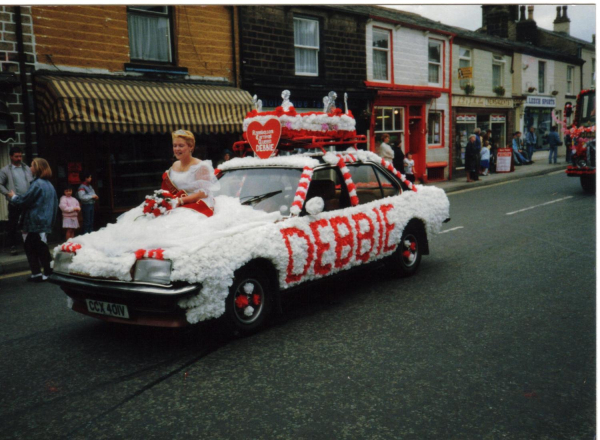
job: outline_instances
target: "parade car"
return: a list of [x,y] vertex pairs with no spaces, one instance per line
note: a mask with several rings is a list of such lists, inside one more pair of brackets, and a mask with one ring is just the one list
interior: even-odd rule
[[[572,164],[567,167],[566,174],[570,177],[579,177],[582,188],[586,193],[594,194],[596,190],[596,171],[595,156],[596,150],[595,146],[596,142],[595,129],[595,89],[589,90],[582,90],[577,97],[575,115],[572,126],[565,130],[565,134],[571,139],[572,145],[570,146],[572,150],[571,157]],[[566,104],[565,109],[565,115],[570,111]]]
[[[68,296],[68,304],[74,311],[104,320],[123,323],[177,327],[221,317],[235,332],[250,333],[261,327],[285,293],[370,264],[387,266],[388,272],[401,277],[413,275],[419,267],[422,256],[429,254],[429,239],[449,218],[449,202],[442,189],[412,184],[389,163],[374,153],[350,147],[339,153],[322,147],[333,139],[330,133],[308,143],[320,147],[303,154],[276,155],[279,138],[268,157],[260,159],[261,153],[273,147],[252,146],[256,156],[231,159],[215,171],[221,188],[216,192],[214,216],[208,217],[188,209],[175,208],[155,217],[145,215],[141,205],[122,215],[117,222],[93,233],[77,237],[55,249],[54,272],[50,280],[61,287]],[[269,123],[282,117],[257,114],[250,115],[262,130],[248,129],[248,133],[265,134]],[[337,136],[334,143],[344,146],[360,139]]]

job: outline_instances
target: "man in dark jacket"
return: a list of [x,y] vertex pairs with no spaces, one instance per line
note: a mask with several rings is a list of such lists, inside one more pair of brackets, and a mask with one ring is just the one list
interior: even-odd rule
[[[549,152],[549,164],[553,163],[557,165],[557,152],[558,146],[562,144],[559,137],[557,130],[557,125],[551,127],[551,130],[548,136]],[[553,162],[552,159],[553,155],[554,157]]]
[[467,182],[477,181],[479,174],[479,153],[477,149],[476,140],[477,136],[474,134],[470,134],[468,142],[465,149],[465,169],[467,173]]

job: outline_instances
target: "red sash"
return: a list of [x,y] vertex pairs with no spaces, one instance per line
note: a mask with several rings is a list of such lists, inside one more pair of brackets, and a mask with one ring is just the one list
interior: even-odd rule
[[[161,185],[161,189],[170,193],[174,198],[178,198],[184,196],[189,196],[184,190],[179,190],[174,184],[171,180],[167,171],[163,175],[163,180]],[[204,215],[207,217],[211,217],[214,213],[213,209],[208,206],[201,198],[197,201],[192,203],[187,203],[177,207],[191,209]]]

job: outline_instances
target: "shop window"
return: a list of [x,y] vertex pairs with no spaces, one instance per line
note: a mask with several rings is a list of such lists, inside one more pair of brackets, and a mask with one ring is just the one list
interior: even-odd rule
[[[472,66],[471,50],[461,47],[459,50],[459,68],[467,68]],[[460,86],[463,90],[465,86],[470,83],[470,79],[459,78],[460,80]]]
[[437,40],[430,39],[428,43],[428,82],[432,84],[441,84],[442,57],[442,42]]
[[373,48],[372,46],[373,64],[373,79],[381,81],[389,81],[390,79],[391,54],[390,47],[390,31],[382,29],[373,28],[372,32]]
[[166,63],[171,63],[173,59],[172,54],[172,30],[170,12],[170,8],[166,6],[136,6],[127,7],[128,17],[128,26],[130,50],[130,56],[132,61],[146,61]]
[[295,71],[296,75],[309,76],[318,76],[319,72],[319,21],[314,19],[300,18],[294,17],[294,36],[295,58]]
[[439,111],[434,111],[430,112],[429,111],[428,120],[427,141],[428,145],[438,145],[438,146],[442,144],[443,122],[443,112]]
[[504,58],[500,55],[493,55],[492,72],[492,88],[494,89],[497,87],[504,87],[504,80],[503,76],[505,63]]
[[545,93],[546,73],[546,63],[542,61],[538,61],[538,92],[541,93]]
[[574,66],[567,66],[567,79],[566,77],[567,82],[566,87],[567,87],[566,94],[571,95],[573,94],[573,84],[574,70]]
[[375,135],[386,133],[390,135],[390,145],[402,145],[404,137],[404,107],[375,107],[374,111],[375,113]]

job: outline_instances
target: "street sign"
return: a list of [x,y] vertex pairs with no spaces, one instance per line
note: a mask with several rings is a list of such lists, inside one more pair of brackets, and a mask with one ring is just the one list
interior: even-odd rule
[[471,67],[464,67],[458,69],[458,78],[461,79],[469,79],[473,78],[473,68]]

